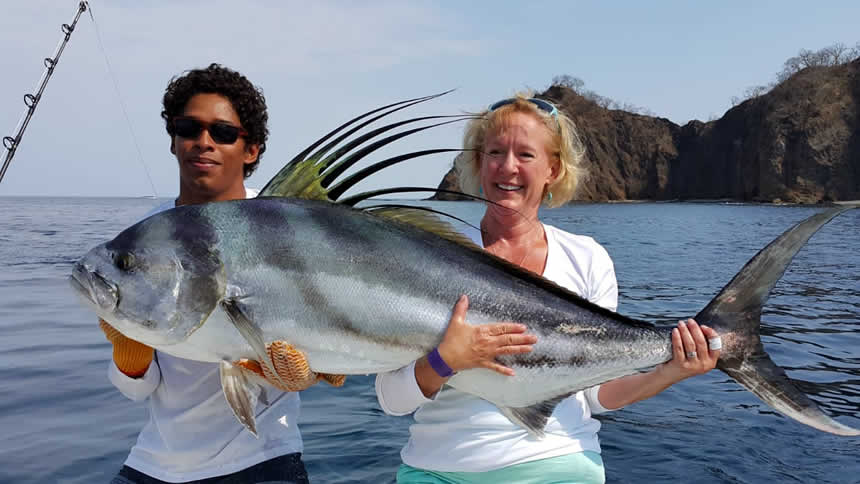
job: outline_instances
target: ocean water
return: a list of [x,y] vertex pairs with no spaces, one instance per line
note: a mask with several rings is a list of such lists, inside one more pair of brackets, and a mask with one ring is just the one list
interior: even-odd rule
[[[103,198],[0,198],[0,483],[106,483],[121,465],[147,415],[145,405],[127,401],[105,378],[111,349],[97,326],[95,316],[82,307],[66,282],[72,264],[91,247],[112,237],[155,205],[155,200]],[[654,398],[600,417],[603,425],[600,435],[608,482],[787,482],[860,483],[860,438],[837,437],[807,427],[780,416],[719,371],[679,383]],[[620,313],[660,323],[695,315],[757,251],[793,224],[819,208],[715,204],[599,204],[569,206],[542,212],[542,220],[568,231],[591,235],[606,247],[615,262],[620,292]],[[763,314],[763,342],[768,352],[809,395],[840,422],[860,428],[860,209],[841,215],[816,234],[796,258],[774,290]],[[304,458],[313,483],[393,482],[401,446],[406,443],[411,417],[386,417],[377,406],[371,376],[356,376],[338,390],[321,384],[302,393],[303,406],[300,424],[305,442]],[[437,202],[434,206],[477,222],[483,207],[473,203]]]

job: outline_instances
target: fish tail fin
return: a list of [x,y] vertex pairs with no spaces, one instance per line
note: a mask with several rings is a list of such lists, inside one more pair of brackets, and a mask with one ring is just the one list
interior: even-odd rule
[[855,436],[860,434],[860,430],[841,424],[828,416],[805,394],[794,385],[783,369],[773,362],[765,351],[760,339],[760,321],[762,308],[776,282],[781,278],[792,259],[814,233],[839,214],[856,207],[852,205],[825,210],[810,217],[786,231],[758,253],[741,270],[696,317],[696,321],[712,328],[720,334],[723,344],[717,367],[773,408],[788,417],[815,428],[838,435]]

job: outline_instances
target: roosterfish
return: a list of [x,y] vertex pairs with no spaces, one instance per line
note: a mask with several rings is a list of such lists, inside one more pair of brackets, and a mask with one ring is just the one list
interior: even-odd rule
[[[509,419],[539,437],[556,404],[574,392],[672,360],[671,330],[604,309],[549,281],[478,248],[432,208],[392,203],[369,203],[376,195],[443,190],[421,187],[378,189],[343,198],[344,191],[381,169],[416,157],[462,150],[436,149],[412,152],[378,161],[346,177],[343,172],[376,150],[412,133],[464,119],[468,116],[427,116],[391,123],[349,138],[382,117],[445,93],[390,104],[358,116],[324,136],[290,161],[263,189],[257,198],[181,206],[150,216],[90,251],[74,265],[69,282],[87,305],[125,336],[177,357],[219,364],[225,399],[242,425],[256,435],[254,412],[261,379],[235,362],[247,358],[273,369],[265,344],[283,340],[304,353],[311,371],[334,374],[366,374],[396,370],[425,355],[439,344],[448,324],[453,304],[463,293],[469,297],[469,324],[508,321],[523,323],[539,339],[530,353],[500,356],[499,361],[515,370],[515,376],[505,376],[484,368],[460,371],[446,384],[494,403]],[[818,229],[851,206],[823,210],[789,229],[754,256],[694,319],[720,333],[723,347],[716,367],[783,415],[820,430],[840,435],[860,435],[860,431],[831,419],[768,357],[759,335],[761,308],[794,256]],[[385,133],[413,123],[423,124],[382,137]]]

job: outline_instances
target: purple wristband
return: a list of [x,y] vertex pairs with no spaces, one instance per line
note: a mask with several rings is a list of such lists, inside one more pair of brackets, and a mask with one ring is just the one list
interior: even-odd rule
[[438,347],[432,350],[427,356],[428,361],[430,365],[433,369],[440,377],[444,378],[448,378],[454,374],[453,370],[450,368],[442,358],[438,351]]

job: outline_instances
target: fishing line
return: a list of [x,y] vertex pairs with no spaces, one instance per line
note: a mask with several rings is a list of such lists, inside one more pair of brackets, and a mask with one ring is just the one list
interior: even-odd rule
[[118,80],[114,74],[107,54],[103,44],[98,25],[93,15],[91,6],[88,10],[93,24],[99,46],[101,51],[118,100],[135,147],[138,155],[138,160],[143,168],[152,189],[154,197],[158,198],[158,193],[147,165],[145,161],[136,136],[120,91]]

